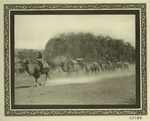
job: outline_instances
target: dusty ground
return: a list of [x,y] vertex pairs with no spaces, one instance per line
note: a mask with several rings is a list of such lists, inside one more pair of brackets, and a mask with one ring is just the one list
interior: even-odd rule
[[[129,70],[124,71],[126,72],[122,72],[119,70],[114,73],[102,73],[102,72],[98,75],[93,74],[87,75],[85,75],[83,71],[77,77],[76,73],[73,73],[72,78],[67,79],[66,77],[66,73],[63,72],[59,70],[54,72],[51,76],[51,79],[47,81],[45,86],[34,87],[35,83],[34,79],[32,76],[26,75],[20,75],[15,77],[15,104],[41,104],[39,105],[46,104],[50,105],[53,104],[91,104],[89,105],[96,104],[112,104],[114,105],[119,104],[123,105],[124,104],[135,104],[136,102],[136,95],[135,88],[136,90],[135,83],[136,84],[134,67],[133,67]],[[42,84],[43,83],[45,79],[45,74],[44,76],[43,74],[39,80]]]

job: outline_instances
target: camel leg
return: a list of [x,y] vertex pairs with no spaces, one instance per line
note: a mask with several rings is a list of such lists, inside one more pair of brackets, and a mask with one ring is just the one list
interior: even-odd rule
[[95,69],[95,73],[97,76],[97,69]]
[[42,84],[38,82],[38,79],[35,79],[36,82],[35,87],[37,87],[37,82],[41,87]]
[[116,68],[114,68],[114,72],[117,72]]
[[43,85],[37,81],[40,86]]
[[96,75],[96,68],[94,68],[94,72]]
[[48,72],[48,77],[50,80],[50,74]]
[[79,76],[79,70],[78,69],[76,70],[77,76]]
[[50,69],[50,73],[53,74],[51,70]]
[[46,75],[45,81],[43,85],[44,87],[47,80],[48,74],[46,74]]
[[35,83],[36,81],[35,86],[36,88],[37,86],[37,80],[35,78]]
[[69,75],[71,78],[71,73]]
[[98,74],[100,74],[100,69],[98,69]]
[[96,76],[98,73],[98,69],[95,69]]
[[48,72],[46,75],[45,81],[43,85],[44,87],[47,80],[47,78],[48,76],[50,80],[50,76]]
[[71,77],[71,73],[68,73],[67,78],[70,77]]
[[103,70],[105,69],[101,68],[103,72],[105,71]]

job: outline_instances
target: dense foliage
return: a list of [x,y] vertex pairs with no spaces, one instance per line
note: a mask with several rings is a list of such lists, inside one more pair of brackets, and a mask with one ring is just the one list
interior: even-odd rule
[[59,35],[56,37],[51,38],[47,43],[45,47],[45,56],[46,60],[48,60],[51,65],[59,64],[58,63],[58,62],[66,59],[70,59],[83,58],[87,61],[96,60],[96,61],[101,60],[105,60],[105,56],[106,54],[110,57],[110,61],[118,60],[125,61],[131,63],[134,61],[135,57],[135,50],[133,46],[130,43],[126,42],[126,43],[122,40],[118,39],[114,39],[110,37],[105,37],[101,35],[96,36],[91,33],[85,33],[79,32],[81,33],[63,33]]

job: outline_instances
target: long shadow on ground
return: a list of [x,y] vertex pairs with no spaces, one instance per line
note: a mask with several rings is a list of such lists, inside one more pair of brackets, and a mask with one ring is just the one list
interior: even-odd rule
[[17,86],[19,87],[15,87],[15,89],[26,88],[30,88],[35,86]]

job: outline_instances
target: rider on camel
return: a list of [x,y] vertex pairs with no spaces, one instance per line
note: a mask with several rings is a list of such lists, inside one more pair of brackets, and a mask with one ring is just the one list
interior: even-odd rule
[[43,67],[43,68],[47,68],[46,67],[43,56],[42,56],[41,52],[39,52],[38,59],[40,59],[42,63]]
[[106,63],[109,64],[110,64],[110,59],[106,53]]

